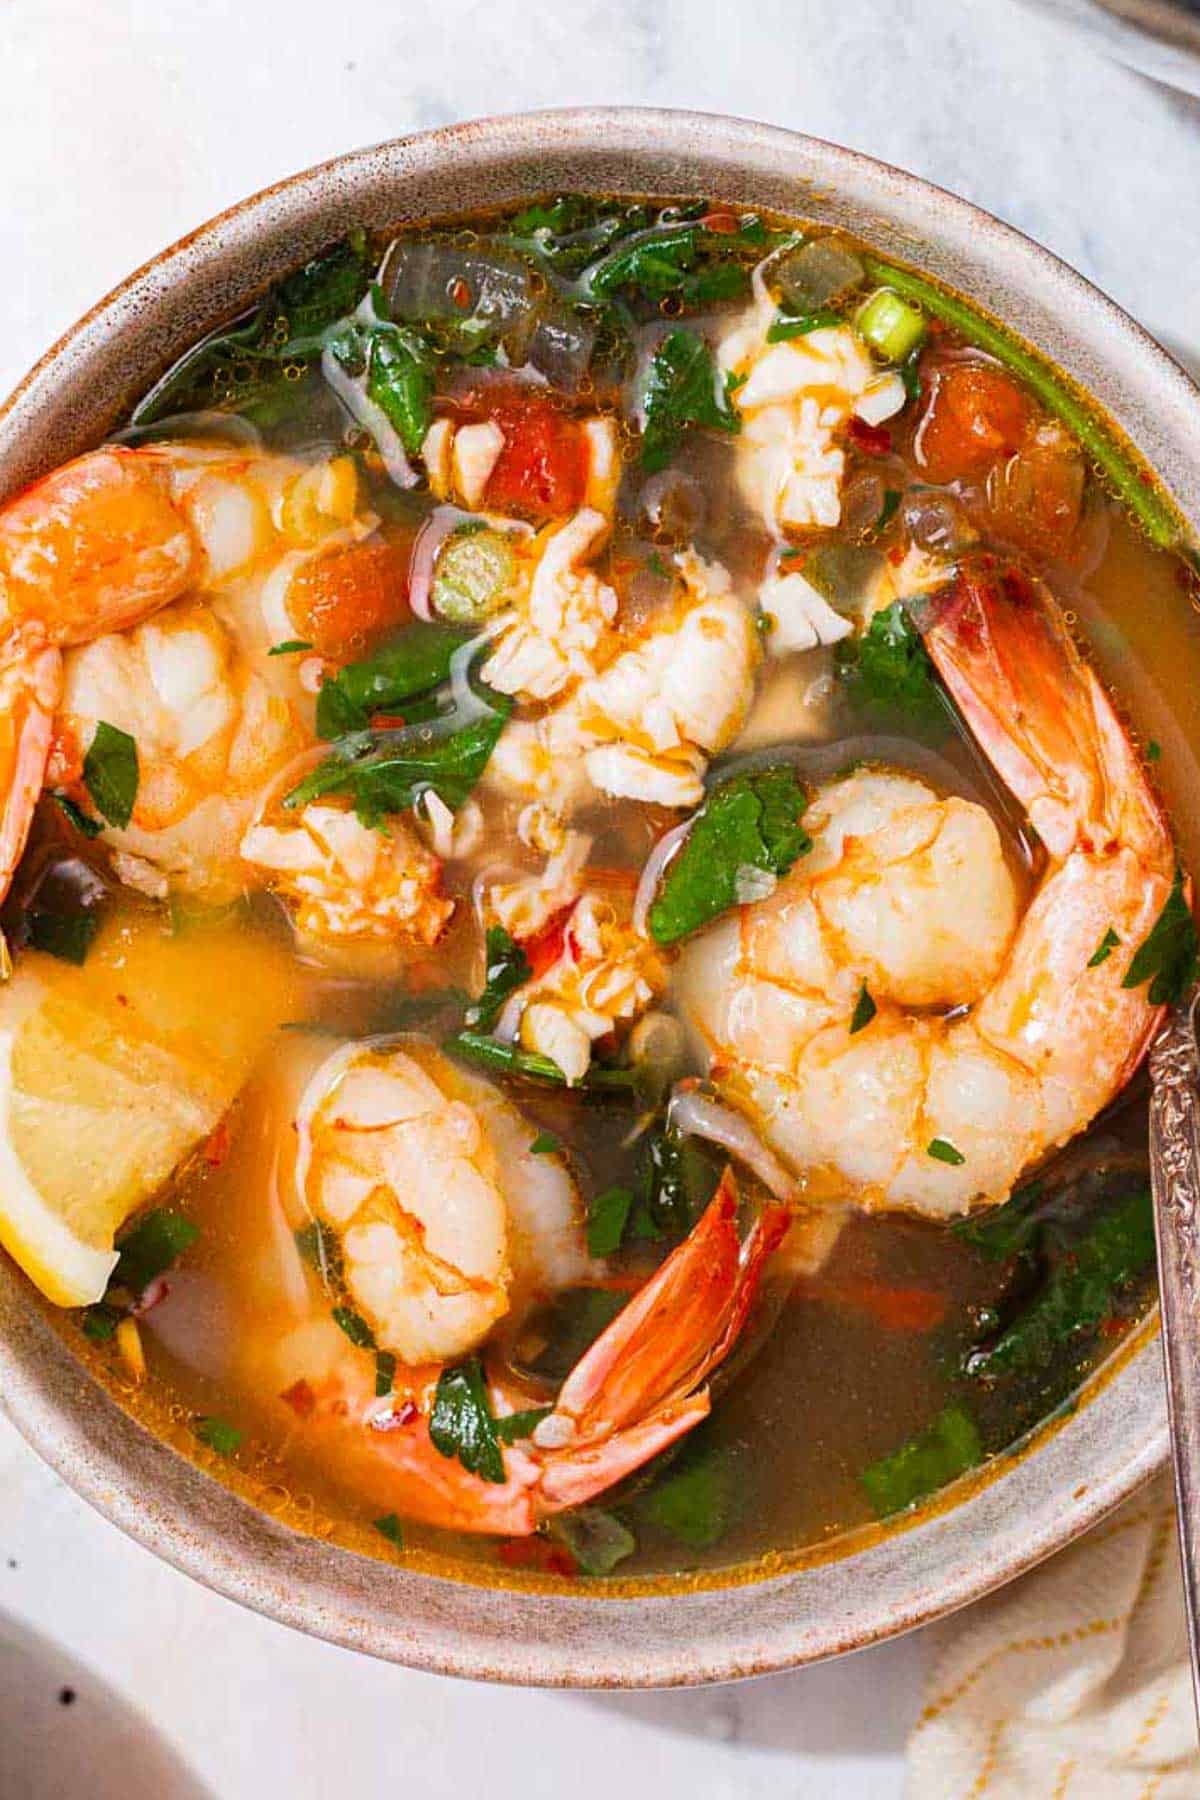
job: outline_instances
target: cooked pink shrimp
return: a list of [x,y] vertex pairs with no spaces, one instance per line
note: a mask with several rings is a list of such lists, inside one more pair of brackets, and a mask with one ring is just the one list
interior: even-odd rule
[[[692,942],[678,965],[678,995],[720,1084],[741,1103],[810,1193],[941,1216],[1004,1199],[1027,1167],[1086,1127],[1136,1071],[1162,1014],[1144,987],[1123,987],[1133,957],[1165,905],[1175,873],[1174,851],[1154,796],[1100,682],[1080,657],[1047,592],[1015,574],[996,579],[964,573],[949,594],[931,601],[924,642],[979,746],[1022,807],[1045,848],[1049,865],[1023,917],[995,827],[983,809],[893,770],[860,771],[817,790],[805,818],[815,844],[774,893]],[[864,986],[877,1011],[864,1020],[855,1004]]]
[[497,1418],[545,1404],[487,1355],[494,1331],[548,1293],[604,1276],[583,1243],[583,1207],[564,1157],[531,1152],[535,1132],[506,1097],[427,1046],[343,1045],[310,1073],[297,1113],[294,1185],[302,1211],[321,1221],[323,1243],[336,1242],[345,1302],[369,1325],[374,1343],[397,1359],[390,1394],[376,1398],[375,1365],[330,1322],[302,1308],[290,1334],[266,1323],[269,1341],[250,1350],[257,1373],[270,1366],[286,1396],[302,1383],[307,1432],[337,1434],[340,1452],[368,1465],[363,1479],[401,1513],[452,1529],[526,1535],[546,1516],[599,1494],[686,1433],[709,1412],[708,1377],[738,1339],[765,1263],[790,1221],[782,1208],[766,1208],[743,1241],[738,1228],[738,1194],[729,1172],[695,1229],[647,1281],[569,1373],[549,1412],[522,1441],[502,1448],[503,1480],[484,1480],[438,1450],[430,1435],[432,1396],[443,1367],[478,1349],[485,1357],[491,1406]]

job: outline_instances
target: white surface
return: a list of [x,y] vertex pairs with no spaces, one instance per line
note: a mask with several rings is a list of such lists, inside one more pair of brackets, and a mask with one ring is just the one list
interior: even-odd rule
[[[169,241],[249,191],[342,149],[473,114],[582,101],[689,105],[765,118],[856,145],[954,188],[1025,229],[1092,276],[1176,350],[1196,343],[1195,278],[1200,265],[1200,107],[1101,60],[1054,24],[1001,0],[753,0],[548,0],[536,7],[507,0],[361,0],[344,7],[301,0],[0,0],[0,390],[101,293]],[[221,1799],[476,1795],[512,1800],[569,1793],[572,1800],[674,1798],[893,1800],[901,1793],[900,1744],[916,1705],[924,1650],[920,1637],[813,1672],[710,1693],[592,1698],[475,1688],[383,1667],[288,1633],[192,1586],[94,1517],[0,1425],[0,1609],[64,1644],[63,1664],[24,1662],[23,1686],[0,1678],[0,1708],[16,1699],[23,1731],[0,1719],[0,1799],[83,1791],[45,1758],[45,1686],[74,1682],[80,1699],[59,1711],[61,1734],[100,1756],[112,1705],[68,1664],[68,1651],[163,1728],[190,1769]],[[161,1763],[140,1785],[124,1735],[125,1794],[172,1797]]]

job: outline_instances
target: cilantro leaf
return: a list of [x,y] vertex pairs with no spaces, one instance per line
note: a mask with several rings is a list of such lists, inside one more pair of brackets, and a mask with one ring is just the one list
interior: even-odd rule
[[561,1142],[554,1133],[546,1130],[541,1130],[529,1146],[531,1154],[540,1155],[561,1153],[562,1149]]
[[117,1241],[118,1258],[109,1286],[122,1288],[136,1296],[144,1292],[151,1282],[166,1271],[200,1236],[199,1227],[182,1213],[166,1208],[157,1208],[147,1213]]
[[505,1481],[504,1464],[480,1362],[475,1356],[454,1367],[444,1369],[438,1381],[429,1427],[430,1437],[436,1449],[448,1459],[456,1458],[465,1469],[490,1483],[501,1484]]
[[1185,895],[1182,870],[1177,869],[1169,896],[1148,936],[1135,952],[1121,986],[1129,990],[1150,982],[1148,999],[1151,1006],[1172,1005],[1180,1001],[1195,980],[1200,959],[1200,945],[1194,920]]
[[386,1350],[377,1350],[375,1357],[375,1392],[377,1397],[383,1397],[391,1393],[394,1387],[397,1359],[394,1353]]
[[965,1407],[958,1401],[950,1403],[925,1431],[909,1439],[898,1450],[868,1467],[860,1477],[879,1517],[890,1517],[944,1486],[980,1462],[983,1450],[975,1421]]
[[[444,1049],[482,1067],[517,1078],[563,1086],[567,1080],[560,1067],[549,1056],[524,1050],[480,1032],[462,1030],[443,1043]],[[590,1092],[605,1091],[616,1093],[634,1089],[638,1072],[633,1067],[611,1067],[593,1062],[578,1086]]]
[[139,781],[138,755],[135,740],[126,732],[105,721],[100,721],[84,759],[83,781],[98,810],[110,825],[123,829],[129,824],[137,794]]
[[716,367],[708,344],[691,332],[679,328],[668,335],[655,351],[648,369],[642,397],[645,421],[641,455],[643,468],[648,472],[660,471],[671,461],[689,424],[696,424],[736,435],[741,423],[718,379]]
[[467,1013],[467,1023],[485,1032],[490,1031],[509,996],[528,980],[532,972],[527,956],[503,926],[495,925],[488,928],[486,935],[486,956],[485,985],[478,999]]
[[434,354],[418,332],[390,325],[377,328],[369,334],[367,394],[381,409],[398,434],[405,450],[413,454],[419,450],[432,421],[434,381]]
[[867,715],[885,720],[899,718],[922,733],[942,734],[952,718],[923,643],[901,600],[873,616],[867,631],[860,638],[844,640],[835,652],[839,676],[854,704]]
[[267,653],[270,657],[300,653],[309,651],[313,649],[313,644],[308,641],[296,639],[287,639],[276,644],[269,649]]
[[797,312],[782,306],[777,312],[767,332],[767,343],[787,341],[823,328],[838,326],[843,323],[842,316],[835,310],[827,307],[805,312]]
[[747,868],[782,877],[812,845],[800,822],[806,803],[804,791],[790,766],[778,765],[736,775],[713,790],[696,816],[685,843],[670,866],[648,916],[652,937],[660,944],[672,944],[738,903],[739,873]]
[[859,994],[853,1012],[848,1034],[854,1035],[867,1027],[877,1015],[877,1008],[864,979],[861,984]]
[[1104,933],[1095,951],[1088,960],[1086,967],[1090,969],[1100,966],[1109,958],[1113,949],[1119,947],[1121,941],[1118,935],[1112,927],[1108,927]]
[[396,1513],[392,1512],[372,1521],[374,1528],[386,1539],[397,1548],[403,1548],[404,1540],[401,1520]]
[[633,1201],[633,1192],[625,1187],[611,1186],[592,1198],[588,1205],[587,1242],[590,1256],[601,1258],[614,1253],[619,1247]]

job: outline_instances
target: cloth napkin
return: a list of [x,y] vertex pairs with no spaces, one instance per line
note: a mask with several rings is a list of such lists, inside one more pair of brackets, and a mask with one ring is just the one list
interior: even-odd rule
[[922,1712],[909,1739],[906,1800],[1200,1800],[1200,1767],[1170,1475],[1165,1474],[1146,1486],[1080,1541],[1002,1591],[935,1629],[939,1642]]

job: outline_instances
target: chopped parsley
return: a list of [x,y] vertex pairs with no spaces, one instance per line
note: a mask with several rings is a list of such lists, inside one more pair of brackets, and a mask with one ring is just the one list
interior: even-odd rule
[[1121,941],[1114,929],[1110,926],[1106,930],[1099,943],[1086,965],[1089,969],[1097,967],[1106,962],[1115,948],[1119,947]]
[[927,1147],[927,1154],[934,1159],[951,1166],[960,1166],[965,1163],[966,1157],[950,1141],[940,1138],[934,1138]]
[[491,1483],[502,1484],[506,1477],[495,1420],[491,1410],[481,1365],[477,1357],[470,1357],[461,1364],[443,1370],[438,1380],[429,1427],[430,1437],[436,1449],[448,1459],[456,1458],[466,1470]]
[[404,1540],[401,1520],[394,1511],[372,1521],[374,1529],[378,1532],[396,1548],[403,1548]]
[[641,456],[643,468],[649,473],[664,469],[673,458],[689,425],[697,425],[735,435],[740,429],[740,421],[719,381],[711,351],[705,341],[689,331],[681,329],[671,332],[658,347],[650,361],[642,396],[644,419]]
[[100,721],[84,759],[82,775],[88,793],[104,819],[114,827],[123,828],[129,825],[138,791],[139,769],[137,748],[133,736],[105,721]]
[[556,1154],[562,1152],[562,1144],[555,1134],[544,1129],[535,1138],[530,1146],[530,1153],[535,1155]]
[[1169,897],[1148,936],[1135,952],[1122,983],[1124,989],[1133,989],[1149,982],[1149,1002],[1152,1006],[1173,1005],[1180,1001],[1195,979],[1200,958],[1200,943],[1191,911],[1185,896],[1182,870],[1177,869]]
[[861,984],[860,989],[853,1012],[848,1034],[854,1035],[867,1027],[877,1015],[877,1006],[869,992],[865,978]]
[[610,1186],[588,1202],[587,1239],[589,1254],[598,1258],[613,1254],[619,1247],[634,1198],[632,1190],[619,1186]]

